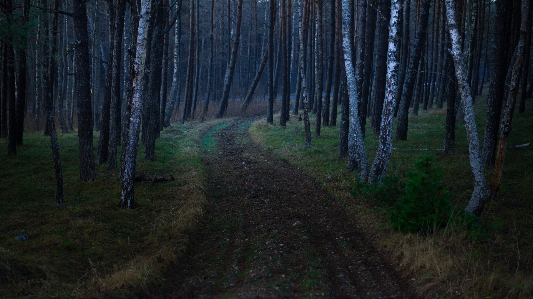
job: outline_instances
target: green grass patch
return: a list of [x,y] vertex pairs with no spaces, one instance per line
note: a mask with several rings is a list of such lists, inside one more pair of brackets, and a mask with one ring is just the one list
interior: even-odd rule
[[[189,241],[188,234],[202,216],[205,199],[204,169],[200,158],[201,144],[201,132],[207,126],[202,123],[192,123],[165,129],[156,144],[155,162],[144,162],[144,146],[139,147],[137,173],[174,175],[174,181],[156,183],[140,182],[135,184],[136,209],[126,210],[118,208],[120,193],[119,169],[108,170],[104,165],[97,166],[97,180],[88,184],[79,180],[77,139],[76,133],[59,135],[65,190],[65,205],[59,208],[54,204],[55,182],[49,138],[38,132],[25,134],[24,145],[17,149],[17,157],[8,157],[4,151],[0,160],[0,233],[0,297],[19,297],[26,296],[49,297],[82,297],[117,296],[126,293],[135,293],[162,282],[160,275],[173,263],[180,258]],[[7,148],[7,140],[0,140],[0,148]]]
[[[392,203],[396,198],[377,199],[362,191],[355,197],[349,195],[350,191],[356,186],[357,178],[356,173],[346,173],[347,160],[337,158],[339,133],[338,127],[323,127],[321,136],[312,138],[312,148],[304,149],[305,141],[303,123],[291,119],[285,128],[268,124],[263,120],[255,122],[250,130],[253,139],[264,148],[274,152],[317,180],[328,192],[346,206],[346,211],[357,219],[368,235],[373,237],[377,247],[391,255],[407,278],[412,279],[420,294],[431,297],[440,294],[445,296],[469,298],[494,294],[503,297],[529,298],[533,296],[533,222],[532,188],[533,176],[533,145],[519,148],[513,146],[533,142],[533,112],[531,108],[523,114],[515,114],[507,152],[499,195],[493,200],[489,201],[481,218],[477,223],[463,217],[461,213],[453,212],[449,221],[454,224],[432,235],[422,233],[404,235],[393,230],[387,219]],[[421,111],[418,117],[409,116],[408,141],[393,142],[393,150],[387,174],[395,180],[405,181],[416,160],[426,156],[434,157],[434,164],[442,170],[441,183],[446,191],[452,194],[451,201],[455,212],[463,210],[471,196],[473,181],[469,163],[468,148],[464,125],[460,120],[457,125],[456,136],[456,155],[450,156],[444,154],[445,120],[445,110]],[[372,134],[372,130],[368,125],[365,146],[371,164],[377,149],[378,136]],[[484,99],[478,99],[476,106],[479,135],[483,137],[485,112]],[[315,119],[312,115],[310,124],[313,131]],[[487,170],[486,176],[489,181],[492,173]]]

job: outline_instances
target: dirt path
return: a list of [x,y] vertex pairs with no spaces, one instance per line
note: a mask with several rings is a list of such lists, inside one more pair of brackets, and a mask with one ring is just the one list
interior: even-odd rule
[[171,286],[166,297],[183,298],[297,298],[306,297],[351,298],[408,298],[412,297],[406,290],[405,283],[399,281],[393,269],[384,262],[362,235],[355,230],[355,223],[345,215],[343,209],[309,178],[296,168],[266,152],[251,141],[247,132],[250,121],[238,120],[218,133],[217,151],[207,154],[204,161],[208,169],[208,196],[210,203],[206,212],[206,218],[196,236],[188,257],[183,264],[176,265],[175,272],[166,279]]

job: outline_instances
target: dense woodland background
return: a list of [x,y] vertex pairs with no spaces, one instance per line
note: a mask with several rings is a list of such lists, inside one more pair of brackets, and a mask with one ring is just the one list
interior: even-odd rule
[[[161,285],[161,275],[177,264],[195,239],[194,230],[205,217],[207,168],[202,159],[215,154],[227,128],[236,128],[266,150],[294,165],[321,184],[372,239],[372,244],[385,255],[420,296],[531,298],[533,287],[533,233],[531,229],[531,98],[533,94],[531,50],[531,0],[250,0],[0,0],[0,144],[4,152],[0,169],[0,232],[0,296],[85,297],[109,297],[124,293],[145,295],[147,289]],[[207,248],[213,256],[220,254],[217,248]],[[244,120],[229,117],[255,116]]]
[[[307,147],[312,145],[308,112],[316,114],[314,136],[320,136],[321,126],[340,126],[339,157],[349,156],[348,170],[358,169],[364,181],[368,166],[357,148],[365,134],[383,134],[383,161],[373,164],[369,181],[381,178],[386,171],[392,133],[392,112],[397,121],[393,138],[404,141],[408,138],[409,116],[428,109],[447,109],[445,152],[451,155],[455,153],[455,125],[464,119],[467,125],[475,190],[466,212],[480,216],[485,198],[498,190],[499,178],[494,178],[489,192],[481,172],[503,164],[503,152],[497,160],[498,135],[505,142],[516,103],[521,114],[533,92],[530,82],[531,8],[529,1],[433,0],[387,0],[245,1],[155,0],[151,1],[99,0],[86,1],[2,0],[0,20],[1,55],[0,132],[2,138],[8,138],[8,154],[15,155],[26,130],[43,130],[51,136],[58,188],[56,200],[61,205],[61,161],[55,126],[63,133],[78,130],[80,177],[83,181],[95,180],[95,164],[106,164],[110,168],[117,168],[117,153],[122,143],[123,202],[134,195],[126,183],[135,171],[136,150],[127,150],[128,143],[136,149],[138,130],[146,150],[144,159],[154,160],[155,142],[161,131],[173,121],[184,122],[213,116],[224,117],[230,108],[244,112],[251,103],[266,102],[266,120],[273,124],[274,104],[278,102],[280,125],[304,115]],[[488,92],[485,131],[480,145],[474,125],[469,127],[470,107],[484,91]],[[100,132],[95,156],[93,151],[94,132]],[[365,133],[367,120],[373,130]],[[340,108],[342,120],[336,119]]]

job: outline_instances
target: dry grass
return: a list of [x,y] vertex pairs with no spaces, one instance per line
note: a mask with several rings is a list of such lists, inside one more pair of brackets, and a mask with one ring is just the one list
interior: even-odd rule
[[[321,137],[313,139],[312,149],[304,150],[303,123],[291,121],[284,130],[259,120],[250,130],[255,141],[286,159],[317,179],[331,194],[346,205],[348,213],[358,220],[359,229],[371,236],[377,248],[387,255],[408,280],[419,295],[426,298],[440,297],[451,298],[533,298],[533,226],[531,198],[533,175],[533,146],[517,149],[512,146],[533,141],[533,133],[530,129],[533,122],[533,113],[530,109],[526,114],[515,116],[505,164],[501,190],[497,197],[488,203],[479,223],[479,231],[465,224],[455,215],[446,229],[433,234],[428,233],[405,235],[394,231],[387,222],[387,207],[367,198],[349,196],[349,190],[354,187],[355,174],[345,173],[346,160],[337,160],[338,128],[323,128]],[[426,154],[435,156],[435,161],[442,166],[444,174],[443,184],[453,195],[453,204],[460,212],[465,206],[471,195],[472,178],[468,162],[467,144],[463,125],[459,124],[457,128],[457,155],[447,156],[442,152],[444,134],[445,110],[421,111],[418,117],[410,117],[409,141],[395,142],[388,173],[403,177],[415,160]],[[375,154],[377,138],[369,133],[365,141],[370,158]],[[482,136],[484,109],[480,99],[477,104],[479,129]]]

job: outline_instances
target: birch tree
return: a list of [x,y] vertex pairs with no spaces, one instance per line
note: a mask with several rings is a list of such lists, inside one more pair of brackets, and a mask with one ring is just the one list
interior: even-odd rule
[[358,104],[359,100],[357,90],[354,67],[352,61],[352,41],[350,37],[352,28],[352,14],[350,8],[350,0],[342,0],[342,30],[345,71],[347,79],[347,83],[349,99],[349,125],[348,148],[349,159],[348,166],[348,171],[359,170],[359,177],[364,180],[367,176],[368,170],[368,163],[366,151],[364,145],[363,134],[362,132],[358,114]]
[[385,95],[381,117],[378,151],[373,163],[368,179],[369,184],[375,181],[380,181],[386,171],[390,158],[392,150],[392,136],[394,109],[396,102],[396,97],[398,84],[399,54],[399,22],[400,0],[392,0],[391,5],[388,42],[387,61],[386,86]]
[[455,66],[455,73],[463,107],[465,124],[469,146],[469,158],[474,180],[474,186],[471,198],[465,210],[469,214],[477,216],[482,214],[487,196],[487,188],[482,165],[478,135],[474,112],[472,96],[467,76],[467,70],[465,66],[465,62],[463,52],[461,46],[462,44],[461,37],[456,20],[454,4],[455,6],[455,0],[445,0],[447,23],[452,47],[451,52]]
[[132,96],[127,100],[130,107],[130,117],[126,131],[126,140],[124,140],[124,146],[122,154],[121,169],[121,199],[119,204],[121,208],[133,208],[134,202],[134,177],[136,165],[137,148],[140,128],[140,120],[142,108],[142,98],[144,85],[143,78],[145,70],[147,37],[148,33],[148,27],[150,15],[151,0],[141,0],[141,13],[137,32],[136,53],[134,64],[133,89]]

